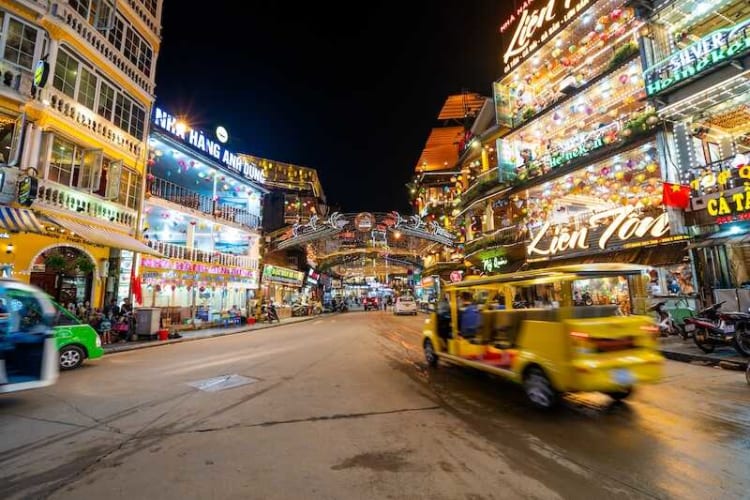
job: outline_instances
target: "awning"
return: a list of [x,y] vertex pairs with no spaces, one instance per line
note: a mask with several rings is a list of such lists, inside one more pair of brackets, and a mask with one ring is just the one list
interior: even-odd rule
[[11,232],[33,232],[45,234],[45,231],[42,225],[31,210],[27,209],[21,209],[4,206],[0,207],[0,227]]
[[163,255],[136,239],[126,234],[112,230],[103,226],[82,223],[74,221],[61,217],[51,217],[47,216],[51,221],[78,236],[93,243],[109,247],[158,256],[163,256]]

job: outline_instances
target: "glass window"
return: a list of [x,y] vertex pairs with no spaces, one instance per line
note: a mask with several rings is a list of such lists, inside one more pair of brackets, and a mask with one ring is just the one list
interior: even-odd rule
[[130,208],[135,209],[138,203],[140,196],[140,176],[134,171],[123,167],[122,171],[119,195],[117,201],[121,204]]
[[133,102],[129,131],[130,134],[139,139],[143,139],[144,130],[145,114],[145,110],[144,110],[134,103]]
[[150,76],[153,51],[147,42],[140,36],[136,30],[129,26],[127,28],[123,50],[123,53],[127,59],[138,67],[138,69],[148,76]]
[[156,16],[157,14],[157,8],[158,0],[141,0],[142,3],[151,15]]
[[53,140],[51,156],[48,171],[47,178],[52,181],[69,186],[73,184],[74,180],[74,172],[80,163],[81,157],[81,152],[74,144],[59,137],[55,136]]
[[69,2],[70,6],[78,12],[83,18],[88,18],[89,6],[90,0],[70,0]]
[[8,31],[6,40],[4,58],[9,61],[27,69],[32,69],[34,62],[34,56],[38,31],[30,26],[14,19],[10,19],[8,25]]
[[70,97],[74,97],[77,77],[78,73],[78,61],[63,49],[59,49],[58,53],[53,82],[54,87]]
[[88,108],[93,110],[95,106],[96,93],[97,87],[97,79],[95,75],[89,71],[81,67],[81,75],[78,93],[78,102],[79,102]]
[[99,115],[111,121],[115,102],[115,92],[114,88],[102,80],[100,83],[99,96],[97,112]]
[[113,122],[116,126],[124,130],[128,130],[128,126],[130,115],[131,101],[123,93],[118,93],[115,102],[115,106]]
[[144,41],[142,41],[141,46],[140,53],[138,59],[137,66],[146,76],[150,76],[151,72],[151,64],[152,60],[153,52],[150,46]]
[[109,42],[113,44],[118,50],[122,50],[122,44],[124,28],[124,22],[121,17],[115,16],[113,21],[112,26],[107,35]]
[[92,3],[88,19],[91,24],[99,31],[105,34],[110,27],[110,23],[114,9],[114,6],[111,0],[94,0]]
[[10,288],[5,290],[10,309],[15,325],[9,330],[13,332],[33,332],[37,331],[39,327],[44,325],[43,308],[37,299],[31,291]]

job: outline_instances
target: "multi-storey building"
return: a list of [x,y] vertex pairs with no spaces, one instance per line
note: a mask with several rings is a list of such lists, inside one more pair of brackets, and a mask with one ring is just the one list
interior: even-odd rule
[[[525,1],[501,24],[503,76],[493,85],[498,126],[494,147],[497,155],[497,168],[473,181],[461,198],[456,223],[466,228],[465,257],[484,273],[507,272],[517,268],[547,266],[554,263],[635,262],[655,267],[652,290],[666,293],[668,288],[678,286],[682,292],[693,291],[692,269],[688,257],[680,212],[663,206],[663,181],[674,179],[676,171],[664,152],[664,137],[657,114],[647,99],[643,76],[641,34],[646,30],[647,9],[623,0],[562,2]],[[601,301],[615,300],[618,283],[596,283],[590,292]]]
[[739,0],[716,0],[711,2],[692,0],[658,0],[653,2],[653,9],[644,43],[646,91],[665,123],[665,154],[675,169],[675,175],[669,180],[690,191],[692,200],[684,200],[686,223],[695,241],[691,250],[702,297],[707,301],[730,300],[728,306],[745,310],[750,306],[750,292],[739,288],[750,280],[750,254],[748,186],[750,175],[750,68],[750,4]]
[[267,191],[262,185],[264,178],[262,167],[231,150],[231,137],[229,131],[219,125],[212,133],[190,125],[190,117],[179,118],[155,105],[148,144],[149,148],[141,232],[148,246],[164,257],[144,256],[138,261],[143,305],[170,308],[163,314],[175,322],[199,318],[206,321],[234,306],[244,309],[259,287],[260,234],[262,215],[262,197]]
[[3,151],[2,228],[5,243],[1,259],[5,274],[38,285],[62,302],[89,302],[98,307],[106,297],[121,300],[128,293],[133,254],[154,252],[136,238],[147,153],[146,139],[148,119],[154,98],[156,62],[160,44],[162,0],[67,0],[21,0],[3,2],[0,6],[0,116]]

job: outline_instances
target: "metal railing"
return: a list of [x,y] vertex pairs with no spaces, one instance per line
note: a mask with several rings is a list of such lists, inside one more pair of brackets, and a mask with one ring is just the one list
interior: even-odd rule
[[104,200],[94,195],[52,181],[40,179],[37,198],[35,204],[43,205],[64,209],[76,213],[90,216],[123,226],[123,229],[131,230],[135,227],[136,217],[135,210],[127,208],[114,202]]
[[246,269],[258,269],[259,265],[258,260],[247,256],[237,255],[218,252],[212,252],[204,251],[172,243],[150,240],[146,240],[147,245],[165,256],[169,258],[185,260],[210,264],[238,267]]
[[164,200],[231,222],[242,225],[251,229],[258,229],[262,223],[260,217],[246,209],[218,203],[209,196],[203,195],[161,178],[156,177],[149,181],[149,193]]

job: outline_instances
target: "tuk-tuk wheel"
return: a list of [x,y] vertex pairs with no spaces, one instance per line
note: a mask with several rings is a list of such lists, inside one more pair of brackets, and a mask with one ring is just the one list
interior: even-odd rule
[[533,366],[524,371],[523,386],[527,397],[533,406],[546,410],[552,408],[558,403],[559,395],[542,369],[537,366]]
[[438,356],[436,355],[434,347],[430,339],[426,339],[423,346],[424,350],[425,358],[427,365],[431,368],[437,367],[438,361]]
[[606,394],[616,401],[621,401],[627,398],[633,393],[633,389],[632,388],[628,388],[628,389],[621,391],[610,392]]

